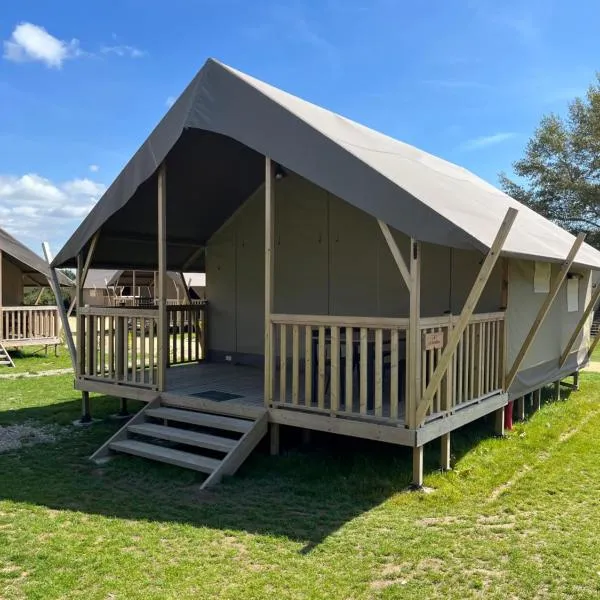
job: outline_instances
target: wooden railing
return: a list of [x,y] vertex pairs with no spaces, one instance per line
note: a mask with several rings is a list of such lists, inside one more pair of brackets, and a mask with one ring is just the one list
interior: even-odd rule
[[[158,333],[159,309],[155,308],[85,306],[79,310],[78,333],[81,337],[78,347],[78,363],[81,378],[156,389],[158,385],[158,370],[159,360]],[[163,351],[167,354],[167,364],[172,365],[200,361],[204,356],[205,307],[197,305],[166,306],[168,334],[167,344]]]
[[272,315],[274,354],[272,370],[272,391],[271,398],[274,405],[297,407],[332,414],[372,416],[396,420],[403,418],[403,402],[406,377],[406,334],[408,327],[408,319],[361,318],[325,316]]
[[84,307],[79,310],[78,330],[77,335],[81,337],[78,347],[78,361],[80,377],[114,383],[128,384],[141,387],[156,388],[157,384],[158,353],[157,342],[158,310],[152,309],[102,307]]
[[29,306],[7,307],[0,308],[0,341],[30,343],[59,342],[61,327],[57,306]]
[[170,348],[168,364],[173,365],[201,361],[204,357],[205,344],[204,339],[206,331],[205,322],[206,309],[202,306],[194,304],[189,305],[167,305],[167,320],[169,331],[169,344]]
[[[505,362],[504,313],[474,314],[460,340],[457,350],[435,395],[428,415],[451,411],[463,404],[501,390],[503,385],[503,371]],[[458,321],[458,317],[449,317],[421,318],[420,327],[422,333],[421,342],[421,392],[424,393],[436,367],[452,326]]]
[[[407,343],[409,319],[272,314],[271,320],[273,351],[266,381],[265,400],[270,405],[333,415],[401,421],[406,421]],[[505,350],[503,313],[474,314],[463,335],[453,359],[437,391],[427,416],[447,415],[460,406],[500,390],[502,386]],[[420,334],[416,344],[420,363],[419,381],[415,382],[420,396],[425,390],[434,372],[448,338],[448,333],[459,317],[446,316],[420,319]]]

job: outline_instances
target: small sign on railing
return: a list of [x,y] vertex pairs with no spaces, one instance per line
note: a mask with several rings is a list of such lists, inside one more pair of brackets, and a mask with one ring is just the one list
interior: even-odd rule
[[423,345],[425,350],[431,350],[442,349],[444,345],[444,334],[442,330],[438,332],[430,332],[424,333],[423,340]]

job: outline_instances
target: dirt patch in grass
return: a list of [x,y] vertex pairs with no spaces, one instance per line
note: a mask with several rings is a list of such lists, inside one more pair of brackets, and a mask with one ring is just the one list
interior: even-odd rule
[[42,425],[32,421],[23,423],[5,426],[0,426],[0,454],[6,452],[20,449],[24,447],[42,444],[56,443],[61,436],[64,435],[66,428],[52,425]]

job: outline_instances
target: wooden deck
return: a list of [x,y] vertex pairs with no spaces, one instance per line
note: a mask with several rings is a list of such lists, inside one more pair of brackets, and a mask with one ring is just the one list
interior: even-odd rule
[[[173,367],[167,370],[166,393],[177,395],[209,399],[224,394],[238,397],[228,399],[224,397],[215,401],[226,404],[240,404],[248,406],[264,406],[264,372],[262,368],[248,366],[206,362]],[[285,403],[275,402],[274,407],[297,409],[304,409],[329,414],[331,410],[331,394],[329,388],[326,392],[323,404],[321,408],[316,399],[307,405],[305,401],[295,406],[292,402],[291,385],[289,385]],[[340,409],[346,409],[349,417],[360,413],[359,399],[355,396],[351,405],[346,406],[342,397]],[[381,419],[390,420],[391,416],[389,399],[384,398]],[[372,400],[364,414],[366,416],[376,418]],[[398,419],[394,419],[395,423],[404,424],[403,401]],[[301,396],[305,398],[304,389],[305,382],[303,377],[299,383]]]
[[[264,380],[263,370],[255,367],[220,363],[202,362],[175,366],[167,369],[166,388],[166,393],[191,397],[203,397],[224,404],[238,404],[264,407],[264,396],[263,392]],[[225,398],[225,395],[235,396],[235,398]],[[223,395],[222,399],[218,399],[218,395]]]

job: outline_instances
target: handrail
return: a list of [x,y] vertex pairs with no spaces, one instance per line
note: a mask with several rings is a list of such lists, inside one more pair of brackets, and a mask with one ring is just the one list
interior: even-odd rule
[[80,315],[101,316],[113,316],[136,317],[144,317],[151,318],[157,316],[159,309],[140,308],[135,306],[127,307],[108,307],[86,306],[78,309]]
[[382,328],[407,328],[410,320],[405,318],[370,317],[348,316],[313,315],[279,314],[271,314],[271,320],[273,324],[291,324],[315,326],[339,326],[344,327],[348,326],[357,327]]
[[22,311],[29,311],[33,312],[40,311],[55,311],[58,307],[55,305],[24,305],[22,306],[0,306],[0,310],[3,312]]

